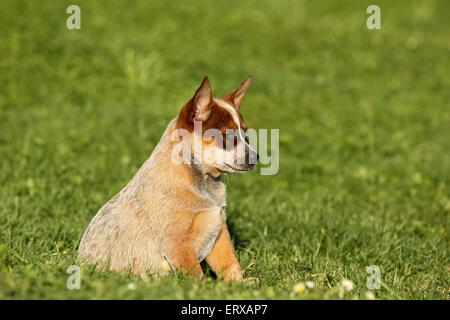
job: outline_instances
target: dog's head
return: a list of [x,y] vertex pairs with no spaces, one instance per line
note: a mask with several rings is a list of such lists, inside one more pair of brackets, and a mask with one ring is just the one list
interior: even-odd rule
[[177,128],[187,130],[189,142],[193,151],[191,160],[198,164],[203,172],[216,176],[222,173],[243,173],[252,169],[256,164],[258,157],[257,153],[250,145],[246,136],[247,126],[240,111],[244,96],[252,80],[249,76],[234,90],[219,98],[213,98],[209,78],[205,77],[193,96],[181,110],[177,119]]

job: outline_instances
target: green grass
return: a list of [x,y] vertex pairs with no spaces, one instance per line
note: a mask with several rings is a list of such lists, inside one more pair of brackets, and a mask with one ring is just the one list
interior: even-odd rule
[[[366,27],[368,1],[198,1],[190,3],[186,1],[75,1],[81,6],[82,29],[71,31],[65,27],[66,7],[74,1],[5,1],[1,3],[0,40],[0,298],[192,298],[291,298],[294,284],[312,279],[317,287],[293,298],[336,298],[341,279],[352,279],[356,288],[344,298],[365,297],[366,265],[381,266],[383,285],[375,294],[381,299],[449,299],[450,127],[449,1],[376,1],[382,9],[382,31],[369,31]],[[102,204],[122,188],[152,151],[169,120],[176,115],[206,73],[210,76],[215,93],[222,94],[236,86],[248,73],[255,76],[242,110],[247,123],[255,128],[280,128],[280,172],[274,176],[261,176],[256,172],[227,178],[230,225],[240,261],[249,280],[241,284],[229,284],[209,276],[204,280],[192,280],[181,275],[161,279],[143,278],[83,269],[81,290],[66,289],[66,267],[76,263],[76,249],[83,231]]]

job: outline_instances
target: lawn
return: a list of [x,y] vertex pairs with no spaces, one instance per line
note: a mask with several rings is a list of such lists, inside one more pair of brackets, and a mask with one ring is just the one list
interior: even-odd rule
[[[81,30],[66,29],[66,9],[73,1],[3,1],[1,5],[0,33],[0,299],[46,298],[147,299],[221,299],[260,298],[277,299],[366,298],[367,265],[378,265],[381,271],[381,289],[371,291],[378,299],[449,299],[450,128],[450,26],[448,1],[212,1],[75,1],[81,7]],[[82,269],[80,290],[67,290],[68,266],[77,264],[77,247],[83,231],[98,209],[127,183],[158,142],[165,127],[192,94],[204,75],[209,75],[215,94],[225,94],[249,74],[255,78],[241,110],[250,127],[280,129],[280,169],[277,175],[263,176],[256,170],[248,174],[227,177],[229,225],[246,278],[243,283],[225,283],[208,272],[205,280],[194,280],[181,274],[159,279]],[[382,30],[368,30],[366,7],[374,2],[381,7]],[[315,288],[293,294],[295,284],[313,280]],[[345,278],[354,282],[354,289],[342,296],[339,283]]]

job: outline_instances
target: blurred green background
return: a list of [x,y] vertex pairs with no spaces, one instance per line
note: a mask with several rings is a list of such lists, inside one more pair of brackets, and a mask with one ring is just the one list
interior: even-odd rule
[[[75,1],[81,7],[81,30],[66,29],[66,9],[73,1],[20,1],[2,0],[0,19],[0,299],[23,298],[194,298],[367,298],[366,265],[378,265],[382,272],[382,288],[372,292],[381,299],[449,299],[450,125],[449,90],[450,22],[448,1],[203,1]],[[236,247],[247,281],[239,284],[226,284],[210,275],[204,280],[192,280],[181,275],[160,279],[82,270],[81,290],[66,289],[66,267],[76,263],[76,248],[84,229],[100,207],[126,184],[152,151],[167,124],[190,97],[205,74],[209,76],[217,96],[233,89],[248,73],[255,77],[241,111],[252,128],[280,128],[280,172],[274,176],[260,176],[258,170],[246,175],[228,177],[228,217]],[[372,3],[381,6],[382,30],[368,30],[366,7]],[[356,288],[341,297],[339,286],[343,278],[352,280]],[[306,281],[313,281],[316,288],[293,294],[294,285]]]

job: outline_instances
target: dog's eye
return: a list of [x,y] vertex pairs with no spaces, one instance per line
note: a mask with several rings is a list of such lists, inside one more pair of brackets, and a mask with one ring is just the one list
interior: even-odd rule
[[223,145],[224,149],[227,148],[231,148],[237,145],[237,138],[235,133],[234,130],[227,130],[225,134],[224,132],[224,138]]
[[226,136],[226,139],[232,139],[234,136],[235,135],[233,131],[228,131],[225,136]]

